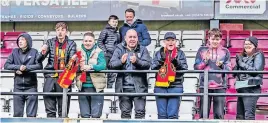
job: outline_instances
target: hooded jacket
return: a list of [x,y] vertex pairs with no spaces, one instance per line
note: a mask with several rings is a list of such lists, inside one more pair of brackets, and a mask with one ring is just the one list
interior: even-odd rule
[[[58,41],[57,36],[56,38],[48,39],[46,43],[48,47],[47,46],[47,50],[46,54],[43,55],[41,52],[38,57],[38,61],[42,62],[48,55],[48,62],[44,69],[47,70],[54,70],[54,63],[55,49],[56,45],[55,42]],[[76,53],[76,43],[72,40],[69,39],[67,35],[65,38],[65,42],[67,43],[65,55],[65,60],[64,58],[65,64],[66,65],[67,65],[72,56]],[[46,76],[44,77],[48,77],[55,74],[53,73],[48,73],[44,74]]]
[[151,44],[151,40],[150,35],[146,26],[144,25],[146,24],[143,24],[142,20],[138,19],[131,25],[130,25],[126,23],[124,23],[122,27],[119,30],[120,35],[121,39],[121,42],[125,41],[124,40],[124,36],[125,38],[126,33],[129,29],[133,29],[136,30],[136,31],[138,35],[139,44],[146,47],[147,46]]
[[[264,54],[260,51],[255,52],[252,56],[248,57],[245,55],[237,54],[236,59],[236,67],[235,65],[234,70],[251,71],[262,71],[264,70],[265,62]],[[234,77],[236,77],[236,80],[241,81],[249,80],[248,81],[248,85],[262,85],[262,82],[263,74],[234,74]],[[239,57],[242,58],[242,63],[240,62],[239,61]]]
[[[228,49],[221,46],[220,46],[216,49],[212,49],[212,48],[208,46],[203,46],[205,47],[200,47],[196,55],[196,57],[194,67],[195,70],[231,70],[230,58],[230,54]],[[226,88],[226,78],[225,74],[211,73],[210,72],[208,76],[209,82],[209,89],[213,89]],[[202,72],[200,75],[200,88],[203,88],[204,82],[204,75]],[[222,65],[220,67],[216,65],[216,62],[218,61],[222,62]],[[209,53],[210,59],[207,61],[205,60],[207,53]]]
[[42,69],[42,63],[37,60],[38,55],[38,51],[36,49],[32,48],[32,39],[30,35],[26,33],[20,34],[17,40],[17,44],[19,47],[19,39],[20,37],[24,37],[26,39],[27,43],[27,47],[24,51],[20,48],[16,48],[12,50],[12,52],[8,58],[4,66],[4,69],[18,71],[16,70],[20,70],[20,66],[23,65],[27,66],[26,67],[26,70],[21,72],[23,73],[20,75],[15,73],[14,82],[14,88],[21,89],[28,89],[34,87],[36,88],[37,86],[37,74],[35,73],[30,73],[29,71]]
[[[177,60],[176,64],[173,65],[175,66],[177,71],[180,70],[188,70],[188,66],[187,64],[186,57],[183,51],[178,48],[177,47],[178,51],[175,61],[176,60]],[[165,60],[166,59],[161,58],[161,53],[165,52],[164,51],[164,47],[163,46],[160,50],[155,53],[155,56],[152,63],[151,69],[154,70],[159,70],[163,64]],[[183,87],[183,84],[182,84],[184,80],[183,77],[184,74],[182,73],[176,73],[175,81],[171,83],[170,87]]]
[[[140,46],[138,43],[137,47],[132,51],[129,51],[127,47],[125,42],[120,43],[122,44],[118,44],[111,59],[109,63],[109,67],[112,69],[121,70],[148,70],[150,67],[151,62],[151,58],[148,51],[145,46]],[[134,86],[136,92],[139,93],[144,93],[148,92],[148,85],[147,78],[147,74],[143,73],[118,73],[117,75],[115,87],[115,91],[119,93],[123,92],[123,85],[125,89],[126,84],[127,85]],[[127,61],[123,64],[121,61],[121,57],[126,53],[136,55],[137,60],[136,61],[133,65],[132,63]],[[108,83],[108,85],[109,87],[109,84],[113,84],[112,83]]]
[[100,49],[102,49],[107,57],[111,58],[116,47],[120,42],[120,36],[118,32],[116,31],[119,29],[111,27],[108,23],[105,28],[100,34],[98,41],[98,45]]

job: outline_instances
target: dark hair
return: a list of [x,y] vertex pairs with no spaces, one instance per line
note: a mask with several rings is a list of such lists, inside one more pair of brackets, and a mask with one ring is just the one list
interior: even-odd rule
[[129,8],[125,10],[125,14],[127,12],[132,12],[135,17],[135,11],[131,8]]
[[110,15],[108,21],[112,19],[117,20],[119,20],[118,16],[114,15]]
[[68,27],[66,23],[64,22],[58,22],[55,27],[55,29],[58,29],[59,27],[66,28],[64,29],[68,30]]
[[211,36],[218,37],[222,38],[222,34],[221,30],[217,28],[214,28],[210,30],[209,29],[208,34],[209,39]]
[[83,35],[85,36],[83,37],[88,36],[95,38],[95,36],[90,30],[89,32],[87,32]]

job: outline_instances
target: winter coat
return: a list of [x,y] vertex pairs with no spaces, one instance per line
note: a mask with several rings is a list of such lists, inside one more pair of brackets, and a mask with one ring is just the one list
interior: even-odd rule
[[[187,64],[186,57],[183,51],[178,48],[178,52],[176,58],[177,64],[174,64],[174,67],[175,65],[177,71],[182,70],[188,70],[188,66]],[[151,68],[153,70],[159,70],[163,64],[165,60],[166,59],[161,58],[161,53],[165,52],[163,47],[158,51],[156,52],[154,57],[153,60]],[[184,80],[183,77],[184,74],[182,73],[176,73],[175,81],[171,83],[170,87],[183,87],[183,85],[182,84]]]
[[24,37],[26,39],[27,43],[27,49],[24,51],[21,50],[23,49],[17,48],[13,49],[4,66],[4,69],[18,71],[16,70],[20,70],[20,66],[23,65],[27,66],[26,67],[26,69],[24,72],[23,70],[21,75],[15,73],[14,82],[14,88],[18,89],[22,89],[37,88],[37,74],[35,73],[30,73],[29,71],[42,69],[42,63],[37,60],[38,55],[38,51],[36,49],[32,48],[32,39],[30,35],[25,33],[24,33],[20,35],[19,36],[17,40],[17,46],[20,37]]
[[136,30],[136,31],[138,35],[139,44],[143,46],[147,46],[151,44],[151,40],[150,35],[147,28],[145,24],[143,24],[142,20],[138,19],[130,26],[129,24],[125,23],[123,25],[119,30],[119,31],[121,38],[121,42],[123,42],[125,38],[126,33],[129,29],[133,29]]
[[[119,44],[115,50],[113,55],[110,61],[109,66],[111,69],[120,70],[149,70],[151,62],[151,58],[148,51],[145,47],[138,44],[136,48],[132,51],[129,51],[127,47],[125,42],[124,42],[120,44]],[[115,88],[116,90],[115,91],[119,93],[122,92],[125,87],[124,85],[133,84],[136,92],[139,93],[147,93],[148,91],[147,73],[118,73],[116,80]],[[135,55],[137,59],[135,63],[127,62],[127,61],[124,63],[121,62],[121,57],[126,53]],[[113,83],[109,83],[107,84],[111,84]]]
[[[236,57],[236,67],[235,65],[234,70],[251,71],[262,71],[264,70],[265,62],[264,54],[260,51],[255,52],[252,56],[248,57],[245,55],[238,54]],[[234,74],[234,77],[235,75],[237,81],[243,81],[248,80],[248,85],[262,85],[262,82],[263,74]],[[239,62],[240,57],[242,62]]]

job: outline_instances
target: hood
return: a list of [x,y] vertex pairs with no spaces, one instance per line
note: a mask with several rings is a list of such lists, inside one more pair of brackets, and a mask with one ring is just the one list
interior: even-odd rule
[[26,39],[27,43],[27,49],[33,48],[32,47],[32,39],[30,35],[26,33],[23,33],[19,35],[17,39],[17,45],[19,48],[19,39],[20,37],[24,37]]
[[118,27],[115,28],[113,27],[109,24],[108,23],[105,27],[105,29],[112,30],[110,31],[116,32],[118,29]]
[[[127,24],[125,19],[124,24],[129,26],[134,27],[138,24],[143,24],[143,21],[140,19],[136,19],[132,25],[129,25],[128,22]],[[134,17],[134,19],[135,19],[135,18]]]

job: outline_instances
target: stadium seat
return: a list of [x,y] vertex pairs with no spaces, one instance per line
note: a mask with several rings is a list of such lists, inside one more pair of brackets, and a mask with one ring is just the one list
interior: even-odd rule
[[230,58],[231,62],[231,68],[233,69],[235,67],[236,63],[236,56],[231,56],[231,60]]
[[76,44],[77,48],[79,47],[80,48],[83,42],[83,35],[71,35],[70,38],[72,41],[73,39]]
[[[158,117],[157,113],[155,113],[151,114],[146,112],[145,117],[146,120],[154,120],[158,119]],[[146,109],[146,111],[147,111],[147,110]]]
[[227,101],[226,104],[226,114],[236,115],[237,109],[237,102],[235,101]]
[[184,93],[196,93],[197,85],[199,81],[199,79],[195,77],[184,77],[183,88]]
[[250,31],[238,31],[233,30],[229,31],[229,39],[230,39],[229,43],[231,48],[243,48],[244,42],[244,40],[250,36]]
[[262,30],[258,31],[252,31],[252,36],[256,36],[254,37],[258,38],[258,48],[267,48],[268,44],[268,31],[266,30],[260,31]]
[[[222,46],[227,47],[227,31],[225,30],[221,30],[222,34],[222,39],[221,44]],[[206,43],[204,44],[209,45],[208,38],[209,38],[208,35],[208,30],[206,30],[206,36],[205,40],[206,38]]]
[[236,81],[236,79],[232,77],[233,78],[228,78],[228,85],[227,83],[228,89],[235,89],[235,85],[234,85]]
[[12,52],[12,49],[9,49],[1,48],[1,66],[0,66],[2,70],[3,68],[5,63],[8,57]]
[[236,115],[232,114],[225,114],[224,119],[227,120],[236,120]]
[[155,57],[153,56],[154,54],[154,50],[157,44],[158,38],[158,34],[159,36],[158,31],[149,31],[149,32],[151,39],[151,43],[148,47],[147,45],[148,52],[149,52],[151,57]]
[[95,37],[95,40],[98,40],[99,36],[101,32],[102,31],[94,31],[93,33]]
[[257,120],[267,121],[268,119],[268,115],[266,114],[267,115],[256,114],[255,117],[256,121]]
[[[226,96],[226,101],[237,101],[237,97],[233,96]],[[226,94],[233,94],[237,93],[236,89],[227,89],[226,92]]]
[[6,32],[7,33],[4,35],[8,36],[18,36],[22,33],[26,33],[24,32]]
[[45,43],[47,39],[48,33],[47,31],[42,31],[44,32],[28,32],[28,34],[30,34],[32,38],[33,42],[33,48],[40,49],[44,43]]
[[8,35],[4,36],[4,41],[3,39],[4,43],[3,44],[4,48],[9,49],[17,48],[18,47],[17,44],[17,40],[18,36],[6,36]]
[[5,35],[5,32],[1,32],[1,36],[0,37],[1,37],[1,41],[2,41]]
[[184,101],[182,100],[180,105],[179,112],[180,116],[182,114],[191,114],[192,115],[194,111],[195,103],[192,101]]
[[167,32],[171,32],[175,33],[177,40],[178,38],[177,45],[178,46],[179,46],[181,41],[181,31],[175,31],[169,30],[171,31],[160,31],[159,36],[159,44],[162,46],[164,46],[164,44],[163,40],[165,40],[164,37],[164,36]]
[[184,51],[196,51],[198,50],[200,46],[202,46],[204,42],[204,38],[205,36],[204,31],[183,31],[182,34],[182,48],[180,48]]

